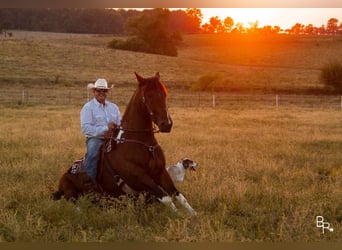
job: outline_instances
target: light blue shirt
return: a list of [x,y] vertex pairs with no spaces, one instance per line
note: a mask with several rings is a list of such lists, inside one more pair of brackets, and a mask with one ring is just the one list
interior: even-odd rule
[[97,101],[95,97],[93,99],[86,103],[83,107],[80,113],[81,130],[83,134],[87,137],[103,137],[104,132],[108,130],[108,123],[113,122],[120,126],[121,120],[119,108],[116,104],[106,101],[105,102],[105,106]]

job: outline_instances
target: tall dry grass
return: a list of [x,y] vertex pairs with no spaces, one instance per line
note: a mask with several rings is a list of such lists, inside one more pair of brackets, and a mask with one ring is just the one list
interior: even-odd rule
[[[333,55],[338,57],[342,51],[339,42],[329,37],[298,37],[277,41],[256,41],[254,48],[247,42],[231,43],[225,37],[199,36],[186,36],[177,58],[173,58],[106,49],[105,44],[112,38],[107,36],[73,35],[13,31],[12,39],[0,39],[0,97],[6,95],[10,89],[37,91],[56,88],[64,90],[84,88],[87,83],[103,76],[119,87],[113,99],[119,101],[122,112],[136,81],[132,72],[136,71],[145,76],[153,75],[155,71],[160,71],[162,78],[170,89],[170,111],[174,120],[174,127],[171,134],[157,134],[158,139],[165,152],[168,165],[173,164],[183,157],[189,157],[199,162],[200,166],[197,172],[187,174],[185,182],[177,185],[200,215],[190,218],[183,210],[178,216],[159,203],[145,207],[141,199],[135,203],[130,200],[108,201],[100,206],[95,206],[86,198],[82,198],[75,204],[63,200],[55,202],[50,199],[51,187],[56,188],[60,176],[74,160],[83,155],[85,150],[84,140],[79,127],[79,105],[61,105],[1,104],[0,129],[0,241],[34,241],[93,242],[122,241],[174,242],[273,241],[341,241],[341,204],[341,111],[329,106],[300,108],[282,105],[277,109],[253,98],[253,105],[242,102],[226,108],[184,107],[184,101],[176,94],[182,92],[201,76],[210,72],[222,73],[231,81],[231,85],[254,90],[271,89],[275,91],[293,89],[302,90],[323,88],[317,83],[320,64]],[[321,229],[316,228],[315,219],[316,215],[323,215],[335,231],[322,234]]]
[[[0,170],[1,174],[0,213],[0,241],[63,241],[72,242],[141,241],[155,242],[252,241],[292,242],[297,241],[339,241],[341,237],[342,158],[340,153],[342,137],[340,111],[327,108],[322,109],[276,108],[265,107],[225,109],[169,107],[175,124],[170,134],[157,134],[158,139],[165,152],[168,165],[173,164],[183,157],[190,157],[200,164],[198,171],[187,173],[186,180],[178,186],[199,213],[198,217],[189,217],[183,209],[178,216],[162,204],[155,204],[145,207],[141,199],[134,204],[131,200],[104,202],[102,207],[94,205],[86,198],[82,198],[75,204],[62,200],[57,202],[51,200],[49,187],[56,187],[59,177],[72,162],[84,153],[84,140],[79,128],[79,106],[18,106],[1,106],[2,114],[0,121]],[[335,231],[322,234],[321,229],[316,228],[315,219],[320,214],[331,224]]]

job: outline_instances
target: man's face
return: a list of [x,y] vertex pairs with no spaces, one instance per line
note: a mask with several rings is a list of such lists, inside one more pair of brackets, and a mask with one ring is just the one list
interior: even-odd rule
[[94,91],[94,95],[98,102],[102,104],[104,104],[106,99],[108,90],[106,89],[96,89],[95,87]]

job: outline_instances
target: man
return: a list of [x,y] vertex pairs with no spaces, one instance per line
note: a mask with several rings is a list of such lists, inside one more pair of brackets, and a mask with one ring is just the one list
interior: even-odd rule
[[87,151],[85,157],[85,172],[92,178],[94,185],[96,182],[96,171],[99,158],[100,149],[104,142],[104,135],[106,131],[113,129],[115,125],[120,125],[121,121],[120,112],[118,106],[115,104],[106,100],[108,91],[112,88],[108,88],[108,84],[106,80],[100,77],[94,84],[90,83],[87,88],[93,93],[94,97],[84,105],[80,113],[81,129],[86,138],[86,143]]

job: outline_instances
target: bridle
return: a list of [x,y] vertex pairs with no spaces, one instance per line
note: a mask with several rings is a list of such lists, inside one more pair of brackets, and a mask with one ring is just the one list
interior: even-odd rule
[[[160,132],[158,128],[156,131],[155,126],[156,128],[155,123],[155,115],[153,111],[147,101],[147,98],[145,97],[145,93],[143,93],[142,98],[142,103],[146,106],[148,114],[149,114],[153,125],[152,131],[153,129],[154,133],[156,133]],[[168,110],[166,106],[166,111],[168,114]]]
[[[147,110],[148,116],[149,114],[152,124],[152,128],[142,129],[135,129],[125,128],[121,126],[116,127],[112,129],[111,137],[109,139],[106,143],[105,148],[105,152],[109,153],[112,149],[112,141],[117,144],[130,143],[141,145],[146,148],[151,155],[154,160],[155,158],[155,150],[161,146],[157,143],[153,145],[149,145],[142,141],[134,139],[127,139],[123,137],[124,132],[135,133],[151,133],[149,134],[159,133],[160,131],[158,127],[154,121],[155,119],[155,115],[148,102],[145,96],[145,92],[142,93],[141,101],[145,106]],[[116,185],[122,190],[125,183],[115,171],[105,162],[105,164],[111,175],[114,177]],[[116,136],[115,138],[115,130],[119,130]],[[167,90],[163,88],[164,92]],[[166,111],[167,113],[167,108]]]
[[[155,122],[155,115],[152,109],[147,101],[147,97],[146,99],[144,91],[141,98],[141,101],[145,106],[152,122],[152,129],[132,129],[120,127],[120,129],[124,131],[124,132],[141,133],[159,133],[160,131],[158,127]],[[166,107],[166,111],[167,113],[167,109]]]
[[[146,106],[147,110],[152,122],[152,128],[150,129],[134,129],[124,128],[121,126],[113,129],[110,139],[111,142],[112,140],[117,143],[115,144],[128,143],[134,143],[139,144],[147,148],[154,158],[154,152],[156,148],[160,147],[161,146],[157,143],[154,145],[149,145],[139,140],[131,139],[127,139],[123,137],[122,137],[125,132],[136,133],[159,133],[160,131],[158,127],[156,125],[154,121],[154,113],[150,106],[146,100],[145,94],[143,93],[141,100],[144,105]],[[111,147],[109,142],[106,148],[106,152],[111,152]],[[114,139],[114,133],[115,129],[119,130],[118,134]]]

